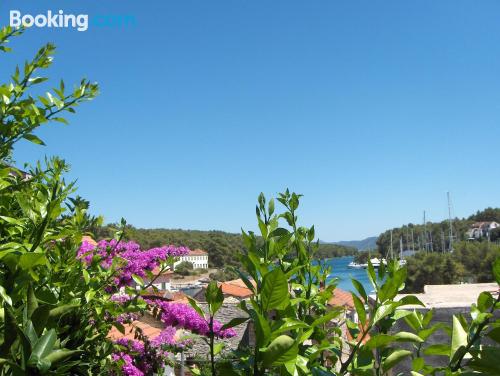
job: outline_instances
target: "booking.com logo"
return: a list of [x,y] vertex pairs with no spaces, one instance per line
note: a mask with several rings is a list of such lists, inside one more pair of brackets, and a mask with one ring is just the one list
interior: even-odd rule
[[91,17],[87,14],[67,14],[62,10],[55,12],[49,10],[44,14],[30,15],[32,14],[23,14],[18,10],[11,10],[10,13],[9,23],[11,27],[23,27],[52,28],[72,28],[81,32],[86,31],[91,27],[99,27],[103,28],[108,27],[128,27],[136,25],[136,18],[132,15],[127,15],[107,14],[95,15]]

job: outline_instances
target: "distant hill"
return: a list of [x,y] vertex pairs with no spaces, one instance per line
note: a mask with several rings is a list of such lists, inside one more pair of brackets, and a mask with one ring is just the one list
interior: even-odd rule
[[[125,240],[134,240],[144,249],[161,246],[166,244],[181,245],[194,249],[200,248],[208,252],[209,256],[209,265],[212,267],[235,266],[240,266],[239,256],[246,251],[241,234],[237,234],[220,231],[207,231],[172,229],[148,229],[136,228],[130,225],[126,227],[125,236]],[[337,257],[356,254],[357,250],[353,247],[338,244],[328,243],[321,243],[315,256],[319,259]],[[113,233],[113,224],[99,228],[94,234],[95,238],[98,239],[111,237]]]
[[376,248],[377,246],[376,242],[378,237],[376,236],[372,236],[374,237],[369,237],[362,240],[343,241],[335,242],[335,244],[341,245],[349,247],[353,247],[359,250],[359,251],[363,251]]

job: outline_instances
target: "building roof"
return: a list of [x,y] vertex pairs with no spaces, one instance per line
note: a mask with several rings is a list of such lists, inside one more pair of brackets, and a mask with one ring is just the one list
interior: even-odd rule
[[339,288],[335,288],[333,292],[333,296],[329,301],[329,305],[334,306],[340,306],[344,307],[348,309],[354,309],[354,301],[350,292],[343,290]]
[[[452,308],[469,307],[471,304],[476,302],[480,293],[486,291],[495,295],[499,293],[499,286],[495,283],[477,283],[473,284],[436,285],[428,285],[424,286],[424,293],[418,294],[411,294],[418,298],[424,304],[426,308]],[[400,299],[408,294],[398,294],[395,299]]]
[[160,328],[154,327],[146,323],[139,321],[134,321],[130,324],[123,324],[124,329],[125,329],[124,333],[120,332],[116,327],[113,327],[108,334],[107,337],[113,341],[117,340],[121,338],[134,339],[135,337],[135,329],[137,328],[141,329],[144,335],[151,339],[155,337],[161,333],[162,329]]
[[480,222],[472,223],[471,228],[482,228],[489,227],[492,225],[498,225],[498,223],[494,221],[484,221]]
[[[238,279],[219,283],[219,285],[222,289],[223,294],[230,295],[235,297],[244,299],[249,297],[253,295],[253,293],[245,284],[241,279]],[[252,279],[251,283],[255,286],[255,283]]]
[[83,236],[82,237],[82,243],[85,242],[89,243],[95,246],[97,245],[97,243],[91,236],[85,235]]
[[200,249],[196,249],[194,250],[190,250],[188,254],[188,256],[202,256],[207,255],[209,254],[205,251]]

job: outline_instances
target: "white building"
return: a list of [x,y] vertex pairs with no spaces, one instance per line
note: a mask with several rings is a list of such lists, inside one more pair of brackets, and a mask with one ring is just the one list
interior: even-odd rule
[[191,250],[187,255],[181,256],[179,257],[179,261],[177,261],[174,265],[174,269],[180,263],[184,261],[186,261],[192,263],[194,269],[208,269],[208,253],[202,250],[198,249],[194,250]]
[[500,225],[496,222],[493,221],[489,222],[478,222],[473,224],[470,228],[468,232],[468,236],[469,240],[471,240],[480,239],[484,237],[489,239],[491,231],[496,228],[500,227]]

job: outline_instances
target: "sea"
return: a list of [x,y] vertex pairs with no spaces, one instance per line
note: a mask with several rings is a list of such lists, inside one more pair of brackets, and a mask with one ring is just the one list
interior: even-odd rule
[[347,291],[355,292],[354,286],[352,284],[351,279],[353,278],[359,281],[364,287],[366,292],[369,293],[373,291],[373,287],[369,281],[366,269],[353,269],[348,267],[348,264],[353,261],[354,258],[351,256],[345,256],[322,260],[322,263],[325,263],[332,268],[328,279],[338,278],[338,282],[337,287]]

